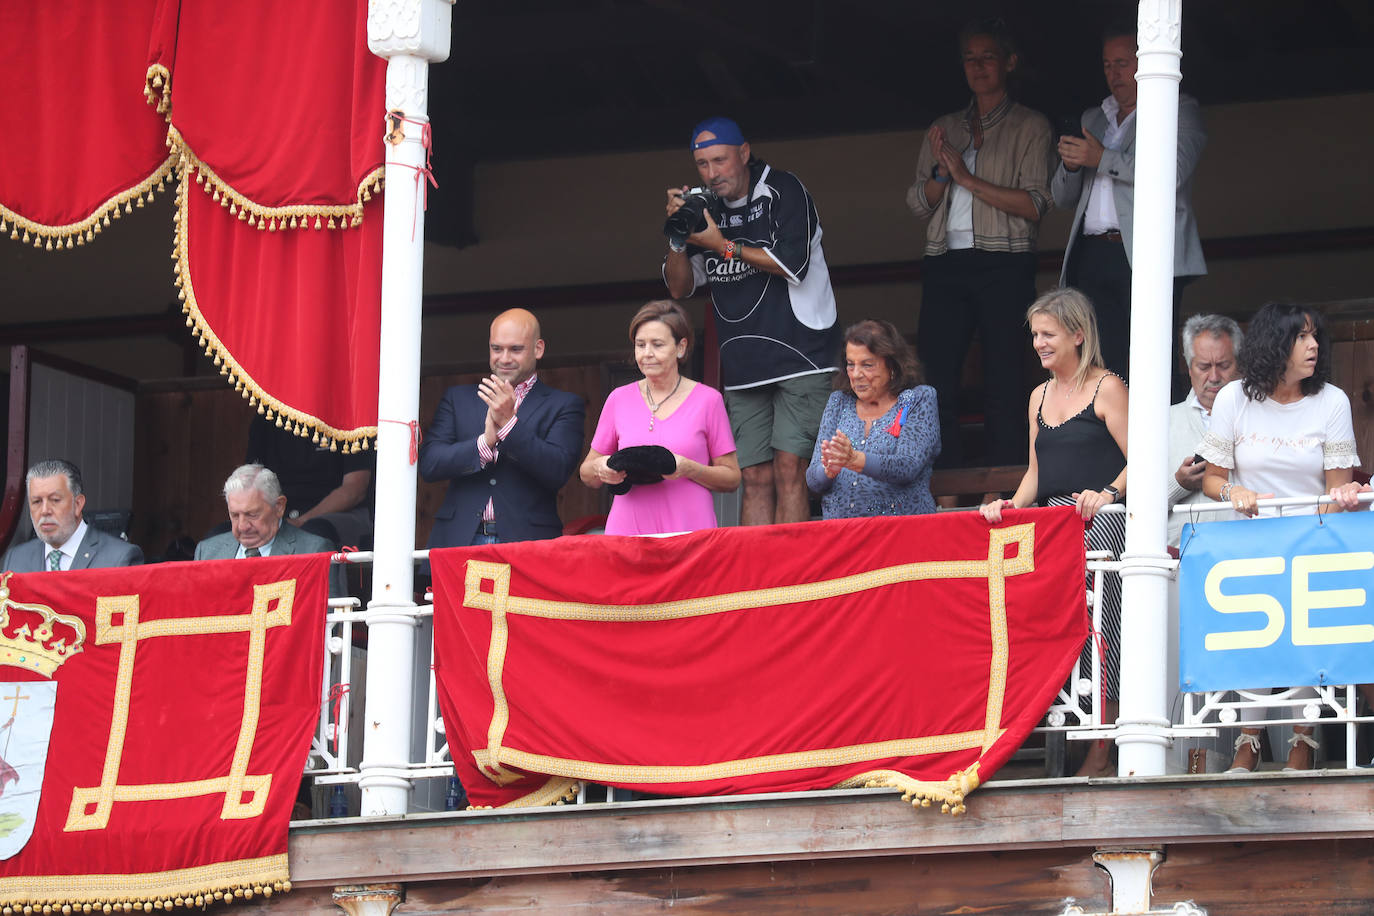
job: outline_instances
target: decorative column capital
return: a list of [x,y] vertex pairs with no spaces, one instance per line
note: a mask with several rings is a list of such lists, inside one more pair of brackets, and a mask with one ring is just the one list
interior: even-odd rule
[[[1141,0],[1138,9],[1138,58],[1144,61],[1152,55],[1162,54],[1178,59],[1181,55],[1181,30],[1182,0]],[[1176,63],[1173,69],[1177,70]]]
[[397,905],[404,900],[404,890],[401,884],[380,884],[378,885],[352,885],[335,887],[332,894],[333,902],[350,916],[389,916]]
[[432,63],[444,61],[449,57],[451,46],[451,24],[453,0],[370,0],[367,21],[368,46],[372,53],[387,59],[402,55],[420,58]]

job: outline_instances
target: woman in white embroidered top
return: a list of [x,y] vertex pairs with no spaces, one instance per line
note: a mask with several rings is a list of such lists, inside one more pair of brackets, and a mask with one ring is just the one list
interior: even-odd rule
[[[1258,508],[1258,499],[1328,493],[1335,502],[1321,507],[1286,507],[1285,515],[1361,509],[1357,496],[1370,487],[1353,482],[1353,469],[1358,463],[1349,399],[1342,390],[1329,383],[1331,362],[1329,338],[1320,313],[1306,306],[1272,302],[1262,307],[1248,325],[1239,357],[1246,375],[1228,384],[1216,395],[1210,426],[1198,451],[1208,463],[1203,488],[1208,498],[1231,502],[1236,512],[1249,517],[1278,514],[1274,508]],[[1250,772],[1258,765],[1260,728],[1246,727],[1236,742],[1236,757],[1229,772]],[[1286,769],[1310,769],[1317,745],[1308,726],[1295,726]],[[1262,710],[1243,710],[1262,717]]]

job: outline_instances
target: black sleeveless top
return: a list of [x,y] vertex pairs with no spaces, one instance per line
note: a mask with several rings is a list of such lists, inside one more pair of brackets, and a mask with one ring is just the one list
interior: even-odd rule
[[1102,488],[1112,482],[1126,464],[1126,459],[1101,418],[1097,416],[1094,407],[1104,376],[1099,381],[1092,400],[1083,410],[1056,426],[1050,426],[1043,420],[1043,403],[1049,384],[1044,386],[1037,416],[1038,427],[1035,447],[1038,466],[1038,482],[1037,503],[1043,506],[1049,497]]

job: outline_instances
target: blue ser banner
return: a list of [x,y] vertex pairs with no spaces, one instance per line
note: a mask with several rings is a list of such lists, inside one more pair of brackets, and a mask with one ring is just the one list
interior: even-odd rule
[[1188,692],[1374,682],[1374,611],[1369,596],[1374,576],[1374,513],[1360,512],[1214,522],[1186,526],[1181,540],[1186,546],[1180,565],[1180,688]]

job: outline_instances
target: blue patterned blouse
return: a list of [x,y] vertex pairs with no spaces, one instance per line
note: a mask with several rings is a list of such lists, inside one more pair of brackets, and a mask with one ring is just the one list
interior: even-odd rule
[[[894,406],[873,422],[866,436],[864,421],[857,416],[855,396],[839,390],[831,394],[820,423],[818,438],[807,473],[808,488],[821,495],[824,519],[929,513],[937,509],[929,489],[933,464],[941,449],[935,390],[927,385],[901,391]],[[865,466],[862,474],[844,468],[833,480],[826,476],[821,459],[821,444],[838,430],[845,432],[856,449],[865,453]]]

